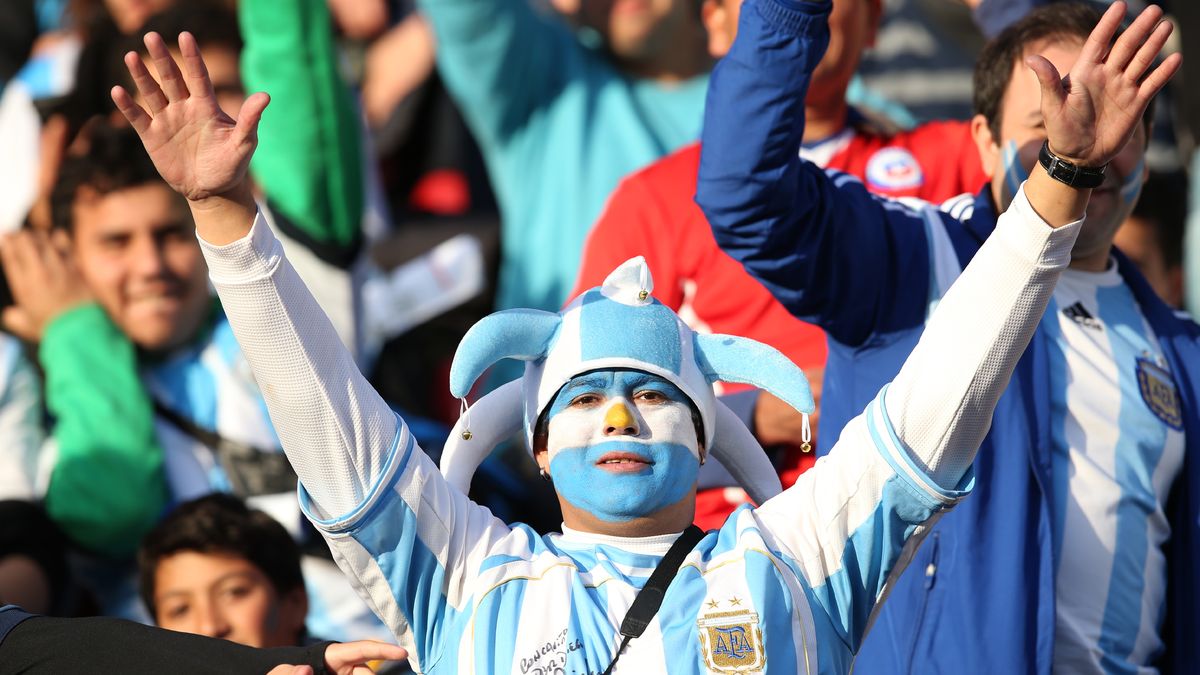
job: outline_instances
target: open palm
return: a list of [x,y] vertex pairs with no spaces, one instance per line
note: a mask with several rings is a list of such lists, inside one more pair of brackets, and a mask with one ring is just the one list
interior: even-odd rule
[[1064,79],[1048,60],[1040,56],[1031,56],[1025,61],[1038,77],[1042,90],[1042,110],[1051,149],[1060,156],[1081,166],[1102,166],[1115,157],[1130,139],[1150,101],[1178,69],[1182,59],[1178,54],[1170,56],[1155,68],[1151,67],[1171,32],[1171,23],[1162,20],[1162,10],[1154,5],[1148,6],[1116,41],[1112,41],[1125,13],[1125,2],[1117,2],[1110,7],[1090,35],[1069,74]]
[[145,106],[138,105],[124,88],[117,86],[112,89],[112,99],[137,132],[160,174],[169,185],[188,199],[195,201],[229,193],[245,184],[249,162],[257,143],[257,127],[269,99],[266,94],[254,94],[244,103],[237,120],[230,118],[218,106],[210,79],[194,37],[185,32],[179,36],[178,42],[186,74],[181,71],[158,33],[147,33],[145,43],[159,76],[156,80],[136,53],[126,53],[125,62]]

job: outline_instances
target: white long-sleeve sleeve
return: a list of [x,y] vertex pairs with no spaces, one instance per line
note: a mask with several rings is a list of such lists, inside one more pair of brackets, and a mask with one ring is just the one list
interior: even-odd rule
[[1022,188],[1008,209],[999,218],[995,230],[943,298],[928,322],[919,342],[889,386],[885,400],[886,413],[897,436],[914,460],[939,486],[954,486],[962,479],[990,427],[993,411],[1047,306],[1060,273],[1067,267],[1082,220],[1053,229],[1035,213]]
[[249,236],[221,247],[200,240],[212,279],[238,341],[253,370],[285,452],[318,511],[325,515],[342,514],[359,505],[381,473],[402,423],[361,374],[332,325],[284,255],[282,247],[259,212]]
[[795,556],[818,601],[840,629],[843,639],[856,648],[870,622],[870,615],[896,575],[902,571],[935,517],[966,495],[970,466],[991,422],[991,416],[1050,299],[1058,276],[1070,261],[1070,253],[1082,220],[1054,230],[1037,216],[1022,192],[999,220],[997,227],[938,305],[919,342],[891,384],[843,429],[837,444],[790,488],[755,511],[765,531],[771,532],[776,545]]

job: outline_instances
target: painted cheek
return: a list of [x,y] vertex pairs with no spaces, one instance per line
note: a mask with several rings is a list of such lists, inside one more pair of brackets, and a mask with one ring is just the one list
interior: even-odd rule
[[1145,170],[1145,163],[1144,158],[1139,160],[1133,171],[1123,180],[1120,192],[1121,197],[1125,204],[1133,204],[1140,194],[1143,185],[1143,181]]
[[607,451],[628,448],[628,442],[613,441],[586,448],[564,448],[551,461],[551,472],[557,492],[572,505],[608,522],[625,522],[634,518],[648,516],[687,497],[696,485],[699,465],[692,448],[672,443],[652,443],[640,444],[639,452],[649,455],[654,464],[646,470],[630,474],[614,474],[597,467],[594,462]]
[[1029,178],[1029,174],[1020,161],[1019,149],[1015,140],[1010,140],[1004,145],[1001,161],[1001,168],[1004,174],[1005,187],[1009,197],[1015,197],[1019,190],[1022,183]]

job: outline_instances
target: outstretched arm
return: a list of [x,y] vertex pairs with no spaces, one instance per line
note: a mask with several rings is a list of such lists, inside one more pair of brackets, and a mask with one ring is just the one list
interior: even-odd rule
[[[267,673],[326,673],[330,675],[366,675],[373,672],[367,664],[373,660],[403,660],[408,654],[398,646],[368,640],[345,643],[319,643],[303,647],[253,648],[226,640],[168,630],[112,618],[61,618],[29,615],[17,608],[0,609],[0,629],[15,624],[6,635],[0,631],[0,673],[120,672],[125,673]],[[284,667],[278,664],[305,664]]]
[[[278,435],[302,485],[302,507],[324,535],[353,584],[409,650],[415,669],[435,665],[445,645],[440,638],[447,607],[458,607],[472,594],[481,564],[512,531],[448,484],[413,440],[403,423],[362,377],[328,321],[283,254],[281,246],[250,201],[245,170],[254,148],[254,129],[267,99],[262,93],[249,98],[236,121],[224,115],[215,104],[194,40],[185,32],[179,42],[188,75],[182,75],[158,35],[147,35],[147,46],[162,80],[161,89],[134,54],[126,60],[150,111],[137,107],[124,90],[114,89],[114,99],[136,127],[162,176],[189,200],[211,276],[239,342],[262,391]],[[515,535],[513,547],[525,544],[523,535]]]
[[[899,572],[928,520],[963,496],[975,452],[990,427],[992,412],[1044,311],[1061,269],[1065,268],[1091,192],[1060,184],[1037,166],[992,235],[942,301],[900,373],[863,414],[850,423],[831,453],[790,490],[758,511],[796,554],[816,596],[842,630],[846,642],[856,649],[871,611],[893,573]],[[1064,81],[1043,58],[1031,57],[1027,62],[1043,82],[1042,109],[1052,150],[1081,166],[1101,166],[1113,158],[1129,139],[1151,97],[1178,67],[1178,59],[1170,59],[1144,76],[1171,28],[1161,23],[1161,10],[1149,9],[1108,49],[1124,8],[1120,3],[1111,8],[1091,35],[1068,79]],[[795,527],[795,513],[806,514],[804,527]]]

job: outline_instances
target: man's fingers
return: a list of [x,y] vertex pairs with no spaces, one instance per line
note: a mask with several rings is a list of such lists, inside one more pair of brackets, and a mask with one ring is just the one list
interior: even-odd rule
[[113,87],[110,93],[112,99],[117,108],[140,136],[147,131],[151,122],[150,116],[138,105],[124,88],[118,85]]
[[270,102],[270,97],[265,93],[259,92],[250,96],[243,104],[236,121],[235,136],[239,143],[250,141],[255,137],[258,125],[261,119],[263,112]]
[[188,98],[189,92],[181,72],[162,37],[156,31],[145,34],[144,42],[154,63],[160,85],[169,101],[178,101]]
[[9,332],[26,341],[32,342],[38,340],[37,329],[35,323],[26,311],[18,306],[11,306],[4,309],[0,316],[0,321]]
[[1043,111],[1047,110],[1046,105],[1050,106],[1049,110],[1058,110],[1066,96],[1062,83],[1062,79],[1056,67],[1047,59],[1039,55],[1031,55],[1025,58],[1025,64],[1033,71],[1039,82],[1041,90],[1041,96]]
[[134,81],[136,87],[151,115],[155,115],[165,108],[168,102],[166,96],[160,88],[157,82],[149,73],[140,56],[135,52],[130,51],[125,56],[124,61]]
[[1154,62],[1173,30],[1173,25],[1168,21],[1161,21],[1137,51],[1126,68],[1125,77],[1134,82],[1138,81]]
[[1112,39],[1118,29],[1125,14],[1126,8],[1125,2],[1115,2],[1108,8],[1087,39],[1080,54],[1079,61],[1083,63],[1102,63],[1108,53]]
[[364,664],[369,661],[380,660],[401,660],[406,659],[408,655],[406,650],[395,645],[371,640],[361,640],[348,643],[335,643],[326,648],[325,657],[326,664],[333,670],[340,672],[349,667]]
[[31,277],[40,271],[36,252],[33,248],[30,234],[26,231],[20,231],[6,236],[0,248],[0,259],[3,263],[11,291],[15,301],[20,304],[27,299],[29,292],[34,291],[42,284],[41,280]]
[[1116,41],[1105,60],[1106,64],[1122,71],[1127,67],[1139,48],[1154,31],[1162,16],[1162,10],[1154,5],[1150,5],[1141,13]]
[[187,85],[192,95],[203,98],[215,98],[213,87],[204,61],[201,55],[195,38],[190,33],[185,31],[178,36],[178,42],[182,58]]
[[1138,91],[1139,102],[1144,106],[1160,91],[1179,69],[1182,63],[1182,55],[1177,53],[1169,56],[1142,81]]

